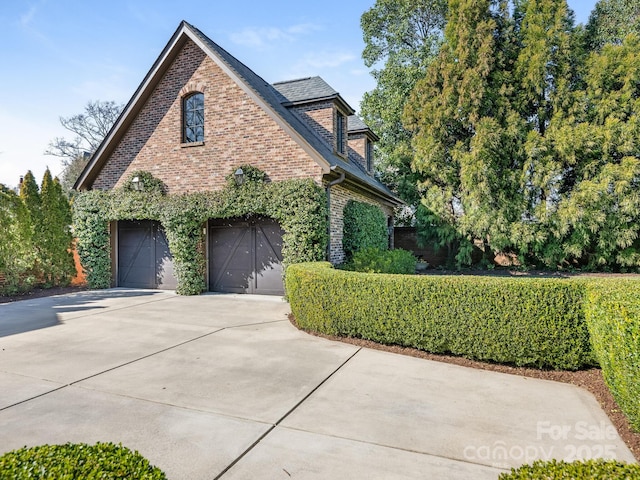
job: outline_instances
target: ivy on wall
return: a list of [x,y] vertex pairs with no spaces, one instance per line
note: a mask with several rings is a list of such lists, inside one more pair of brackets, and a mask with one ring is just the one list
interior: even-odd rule
[[343,248],[347,259],[351,259],[356,252],[366,248],[376,248],[384,251],[388,248],[387,225],[386,216],[378,206],[364,203],[353,200],[349,200],[346,204],[344,210],[344,221]]
[[[208,219],[265,216],[278,221],[284,231],[282,252],[284,265],[324,259],[328,239],[326,195],[323,189],[310,179],[267,182],[265,173],[249,165],[242,165],[245,181],[239,187],[230,174],[225,188],[221,191],[174,195],[164,195],[164,186],[147,172],[134,172],[121,188],[110,191],[89,191],[78,194],[74,203],[74,221],[78,243],[78,250],[90,288],[108,288],[112,278],[108,222],[118,220],[157,220],[164,227],[172,254],[177,281],[177,293],[187,295],[199,294],[207,289],[205,277],[206,264],[204,227]],[[138,176],[145,186],[142,192],[130,187],[133,176]],[[146,185],[154,186],[148,191]]]

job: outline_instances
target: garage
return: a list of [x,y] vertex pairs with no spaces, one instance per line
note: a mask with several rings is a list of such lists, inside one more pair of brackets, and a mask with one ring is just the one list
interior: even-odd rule
[[177,284],[173,268],[173,262],[165,233],[159,222],[144,220],[146,221],[119,221],[117,233],[117,286],[133,288],[175,289]]
[[261,294],[266,295],[283,295],[282,241],[283,231],[278,223],[271,219],[263,218],[254,218],[247,220],[212,220],[209,224],[209,290],[217,292]]

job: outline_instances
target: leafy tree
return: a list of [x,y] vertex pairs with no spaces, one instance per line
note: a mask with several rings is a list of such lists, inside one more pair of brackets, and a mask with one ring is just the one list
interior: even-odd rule
[[376,164],[377,170],[382,179],[410,204],[418,203],[415,174],[410,170],[413,155],[410,143],[411,135],[402,124],[402,114],[405,103],[417,80],[423,76],[426,68],[434,57],[441,42],[446,10],[446,0],[377,0],[374,6],[362,15],[361,22],[365,44],[363,59],[368,67],[382,64],[381,68],[371,71],[378,84],[374,90],[365,94],[361,104],[361,113],[367,123],[381,137],[377,147],[378,158]]
[[625,36],[630,33],[640,34],[640,3],[636,0],[600,0],[596,5],[589,18],[586,28],[586,39],[589,49],[600,49],[606,44],[621,44]]
[[60,117],[60,121],[63,127],[71,132],[76,136],[71,140],[59,137],[51,141],[45,154],[60,157],[65,168],[61,182],[65,190],[70,190],[92,155],[106,136],[122,111],[124,106],[111,101],[90,101],[85,107],[84,112],[70,117]]

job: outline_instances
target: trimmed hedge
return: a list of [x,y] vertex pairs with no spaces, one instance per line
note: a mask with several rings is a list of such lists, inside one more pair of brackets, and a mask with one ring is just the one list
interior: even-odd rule
[[19,449],[0,456],[0,477],[15,480],[54,480],[65,479],[104,480],[127,479],[154,480],[166,480],[166,475],[136,451],[134,452],[123,446],[110,443],[98,443],[94,445],[68,443],[64,445],[46,445]]
[[530,465],[525,465],[516,469],[512,469],[510,473],[503,473],[497,478],[500,480],[528,480],[551,479],[579,479],[608,480],[640,478],[640,465],[636,464],[628,464],[611,460],[599,460],[576,461],[569,463],[562,461],[550,460],[552,461],[537,461]]
[[599,363],[605,380],[618,404],[628,418],[634,430],[640,431],[640,284],[637,279],[540,279],[445,276],[441,277],[371,274],[334,270],[328,262],[293,265],[287,269],[286,282],[290,304],[299,326],[303,329],[333,335],[358,337],[382,343],[403,345],[436,353],[451,353],[478,360],[572,370]]
[[415,274],[416,264],[417,259],[411,252],[402,249],[386,250],[381,250],[377,248],[369,247],[355,253],[351,262],[345,266],[347,270],[352,270],[360,272],[373,273],[406,274]]
[[326,334],[364,338],[382,343],[408,346],[436,353],[451,353],[473,359],[539,367],[574,370],[594,362],[583,310],[585,292],[584,283],[561,279],[502,278],[447,276],[422,276],[371,274],[334,270],[327,262],[292,265],[287,269],[286,286],[292,311],[301,328]]
[[604,378],[616,401],[628,417],[633,428],[640,433],[640,284],[634,280],[623,279],[589,284],[588,294],[585,312],[594,352],[601,367]]

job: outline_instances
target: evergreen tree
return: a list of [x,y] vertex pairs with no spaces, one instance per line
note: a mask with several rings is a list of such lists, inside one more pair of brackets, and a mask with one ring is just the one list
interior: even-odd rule
[[437,58],[429,67],[425,77],[419,81],[405,109],[405,124],[414,132],[413,143],[416,154],[412,165],[421,176],[423,210],[420,216],[426,224],[422,226],[423,239],[433,241],[438,246],[448,245],[458,264],[471,262],[472,240],[479,239],[487,245],[490,240],[498,249],[508,244],[509,226],[518,216],[518,205],[514,179],[521,162],[517,144],[521,139],[521,122],[512,109],[509,96],[511,92],[509,69],[513,62],[514,35],[512,22],[506,3],[497,4],[489,0],[451,0],[449,4],[445,40]]
[[557,209],[548,227],[554,238],[553,248],[547,246],[545,262],[551,265],[562,263],[585,265],[591,268],[637,268],[640,264],[640,37],[630,34],[621,45],[606,44],[601,51],[592,53],[584,66],[584,87],[575,91],[573,104],[565,111],[559,110],[552,120],[549,137],[545,145],[571,174],[564,177],[558,191]]
[[42,218],[42,222],[38,228],[40,241],[40,259],[46,286],[53,286],[55,283],[53,276],[55,257],[55,249],[54,242],[55,230],[57,226],[55,220],[55,207],[52,189],[53,180],[49,169],[47,168],[44,174],[40,191],[40,197]]
[[48,285],[58,285],[68,283],[73,273],[74,266],[71,251],[72,236],[70,231],[71,219],[71,212],[69,203],[57,178],[53,179],[48,168],[43,177],[40,196],[44,222],[42,226],[42,263],[46,281]]
[[20,197],[25,206],[28,219],[27,220],[30,229],[35,258],[34,265],[34,274],[39,277],[42,271],[43,232],[42,228],[43,224],[43,220],[41,200],[38,186],[34,176],[30,169],[24,177],[20,187]]
[[615,40],[592,52],[583,48],[583,31],[573,27],[573,15],[565,0],[523,0],[510,10],[504,2],[451,0],[444,43],[436,59],[428,68],[405,107],[405,124],[413,133],[414,167],[421,176],[423,232],[438,245],[448,245],[460,264],[468,262],[471,242],[484,244],[486,252],[517,251],[527,262],[540,263],[552,268],[568,266],[615,269],[640,267],[640,50],[640,40],[632,33],[621,44]]
[[[549,257],[549,251],[558,251],[557,239],[552,235],[551,227],[556,219],[554,215],[562,195],[571,189],[575,181],[576,163],[562,157],[554,148],[556,125],[565,123],[566,107],[571,104],[574,90],[581,84],[578,68],[584,57],[574,27],[574,17],[565,0],[529,0],[522,5],[522,21],[518,28],[519,52],[516,60],[514,76],[517,108],[521,121],[526,122],[526,140],[523,153],[526,157],[521,170],[521,190],[524,200],[523,221],[514,223],[512,227],[512,245],[529,261]],[[555,116],[552,126],[550,120]]]
[[31,274],[35,258],[32,242],[32,235],[33,231],[28,211],[18,195],[12,190],[0,184],[0,231],[2,235],[0,243],[0,271],[5,277],[4,285],[0,289],[0,293],[11,294],[32,284],[35,279]]

